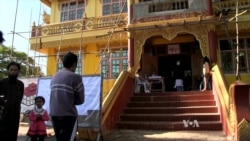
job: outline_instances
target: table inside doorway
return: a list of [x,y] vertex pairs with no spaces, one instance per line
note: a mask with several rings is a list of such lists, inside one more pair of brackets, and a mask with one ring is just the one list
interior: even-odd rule
[[[158,76],[152,76],[148,77],[148,79],[151,84],[151,91],[153,92],[162,91],[160,92],[165,92],[165,86],[164,77]],[[152,84],[156,84],[157,83],[161,83],[161,88],[153,89],[152,88]]]

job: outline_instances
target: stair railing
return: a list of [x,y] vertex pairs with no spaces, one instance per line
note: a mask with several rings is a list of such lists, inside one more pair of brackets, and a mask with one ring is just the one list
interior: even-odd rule
[[222,72],[218,66],[219,65],[214,65],[212,69],[212,78],[213,92],[217,98],[220,110],[222,124],[223,126],[223,130],[227,136],[231,136],[234,137],[236,133],[236,120],[235,107],[233,103],[232,104],[232,99],[230,96],[229,92],[229,88],[225,80],[225,78]]
[[115,129],[115,125],[116,123],[119,119],[119,117],[124,107],[126,106],[127,102],[131,96],[134,92],[135,85],[134,82],[134,76],[130,73],[126,71],[122,71],[124,72],[121,72],[110,91],[103,101],[102,104],[102,130],[103,134],[104,134],[114,129]]

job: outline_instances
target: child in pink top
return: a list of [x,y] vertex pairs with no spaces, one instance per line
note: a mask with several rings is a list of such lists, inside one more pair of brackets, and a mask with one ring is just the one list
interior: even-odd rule
[[49,117],[47,111],[41,107],[44,105],[45,101],[44,97],[40,96],[37,96],[35,99],[35,108],[31,111],[29,115],[30,125],[27,135],[31,137],[31,141],[44,141],[44,139],[47,135],[45,121],[48,121],[49,119]]

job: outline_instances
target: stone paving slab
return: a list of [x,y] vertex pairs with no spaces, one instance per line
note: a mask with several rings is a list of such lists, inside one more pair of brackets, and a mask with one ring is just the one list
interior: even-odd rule
[[[140,130],[116,130],[114,131],[109,133],[103,136],[104,140],[105,141],[233,141],[233,139],[228,138],[224,135],[222,131],[160,131]],[[28,129],[28,125],[20,125],[19,130],[18,136],[18,140],[16,141],[28,141],[27,138],[26,134]],[[48,128],[46,132],[52,136],[46,138],[45,141],[56,141],[54,134],[53,128]],[[80,140],[83,141],[85,140]]]
[[151,131],[129,130],[117,130],[119,131],[114,131],[104,136],[104,141],[229,141],[232,139],[229,139],[224,135],[222,131],[172,131],[174,132],[168,131]]

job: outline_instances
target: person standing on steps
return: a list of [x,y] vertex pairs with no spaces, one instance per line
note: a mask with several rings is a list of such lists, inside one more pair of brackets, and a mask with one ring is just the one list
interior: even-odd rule
[[202,91],[208,90],[208,86],[210,82],[209,81],[210,75],[211,77],[210,70],[210,61],[208,57],[206,55],[203,60],[203,87]]

